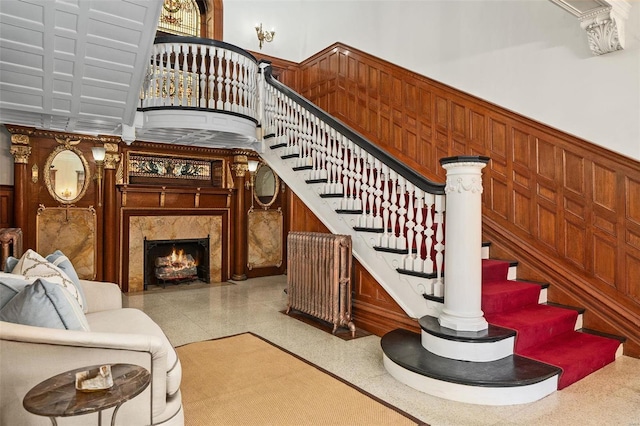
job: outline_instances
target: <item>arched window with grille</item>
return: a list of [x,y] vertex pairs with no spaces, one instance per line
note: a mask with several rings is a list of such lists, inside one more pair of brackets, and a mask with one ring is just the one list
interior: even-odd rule
[[190,36],[194,36],[199,37],[201,28],[200,10],[195,0],[164,0],[161,14],[159,19],[158,30],[164,32],[177,35]]

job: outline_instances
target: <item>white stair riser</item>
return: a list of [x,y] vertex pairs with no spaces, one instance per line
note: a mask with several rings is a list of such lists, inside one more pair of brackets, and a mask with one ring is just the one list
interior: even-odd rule
[[513,354],[515,338],[513,337],[494,342],[469,342],[455,341],[438,337],[421,330],[421,337],[422,346],[427,350],[435,354],[443,357],[462,361],[483,362],[494,361]]
[[435,379],[418,374],[408,370],[391,361],[387,356],[383,354],[383,362],[386,369],[395,379],[415,389],[433,396],[455,401],[473,404],[500,406],[530,403],[544,398],[557,390],[558,380],[557,375],[536,384],[522,386],[504,387],[493,387],[464,385]]

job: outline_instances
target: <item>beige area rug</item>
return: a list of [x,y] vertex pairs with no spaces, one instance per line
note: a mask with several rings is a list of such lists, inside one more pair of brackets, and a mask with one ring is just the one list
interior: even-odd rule
[[189,344],[176,348],[183,368],[181,389],[185,415],[185,426],[234,425],[413,425],[424,423],[368,394],[304,360],[251,333],[245,333],[220,339]]

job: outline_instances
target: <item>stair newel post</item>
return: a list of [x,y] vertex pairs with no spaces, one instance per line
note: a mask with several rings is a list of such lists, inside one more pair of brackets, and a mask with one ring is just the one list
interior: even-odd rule
[[482,275],[482,176],[481,171],[486,165],[489,159],[485,157],[465,157],[442,158],[441,163],[447,174],[445,191],[447,206],[446,219],[445,284],[444,307],[438,321],[441,326],[460,331],[479,331],[488,328],[488,324],[484,317],[481,307]]

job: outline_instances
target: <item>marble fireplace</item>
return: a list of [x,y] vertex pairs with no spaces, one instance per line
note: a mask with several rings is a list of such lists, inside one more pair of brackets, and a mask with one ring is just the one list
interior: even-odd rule
[[145,290],[145,239],[149,241],[192,240],[209,239],[208,264],[209,282],[218,282],[222,281],[223,257],[223,218],[219,215],[159,215],[155,216],[129,216],[128,243],[128,269],[126,277],[128,278],[128,291],[133,292]]

